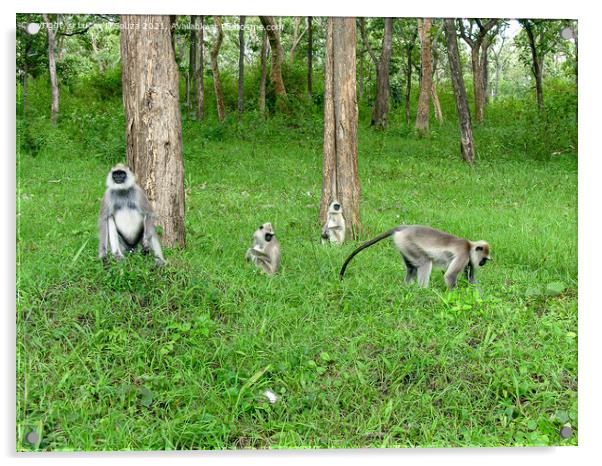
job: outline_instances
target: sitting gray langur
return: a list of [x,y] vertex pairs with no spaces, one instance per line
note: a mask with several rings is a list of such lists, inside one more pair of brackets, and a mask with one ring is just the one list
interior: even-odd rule
[[345,239],[345,220],[343,216],[342,205],[336,200],[330,203],[327,213],[327,220],[323,228],[321,236],[322,245],[328,242],[339,245],[343,243]]
[[134,252],[141,244],[143,252],[147,253],[151,249],[159,266],[165,263],[159,239],[155,230],[154,215],[151,205],[143,189],[137,185],[134,173],[126,165],[118,164],[109,171],[106,180],[106,190],[102,201],[98,223],[99,235],[99,259],[106,260],[108,245],[116,261],[124,258],[124,252]]
[[340,278],[343,278],[346,268],[353,257],[361,251],[378,242],[391,236],[395,246],[401,254],[407,269],[405,280],[407,284],[416,279],[421,287],[428,287],[431,273],[433,267],[445,270],[444,279],[449,289],[456,287],[458,274],[465,270],[469,283],[476,284],[475,273],[478,268],[484,266],[488,260],[491,260],[489,243],[482,241],[471,241],[429,227],[418,225],[400,225],[362,244],[346,259],[340,272]]
[[272,275],[278,271],[280,262],[280,246],[271,223],[263,223],[254,233],[252,246],[247,251],[245,255],[245,259],[252,262],[267,274]]

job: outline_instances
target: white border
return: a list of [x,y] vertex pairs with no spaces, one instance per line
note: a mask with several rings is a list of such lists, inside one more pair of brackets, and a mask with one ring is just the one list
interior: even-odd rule
[[500,2],[473,0],[414,2],[395,2],[383,0],[345,1],[343,5],[316,0],[289,2],[261,0],[215,0],[211,2],[175,0],[152,3],[127,3],[122,0],[107,0],[88,5],[62,0],[22,0],[17,4],[2,4],[2,53],[5,72],[1,73],[4,109],[1,126],[6,147],[2,162],[2,199],[0,215],[4,218],[0,239],[8,253],[2,267],[2,288],[5,300],[2,351],[4,381],[0,386],[4,406],[0,433],[1,451],[8,464],[40,464],[41,455],[15,454],[15,379],[15,313],[15,230],[15,105],[15,13],[19,12],[118,13],[257,15],[261,13],[275,15],[351,16],[516,17],[575,18],[579,20],[579,322],[579,447],[541,448],[472,449],[269,451],[66,454],[46,454],[43,459],[50,464],[79,464],[84,458],[92,464],[104,464],[108,459],[133,464],[163,464],[168,461],[186,464],[210,463],[235,464],[304,464],[310,461],[317,464],[329,464],[337,460],[353,464],[375,461],[381,464],[397,464],[401,461],[427,464],[474,465],[541,464],[589,464],[601,456],[598,448],[602,417],[599,398],[601,384],[600,359],[601,339],[597,336],[602,326],[600,300],[596,289],[599,271],[597,265],[602,263],[598,240],[601,231],[599,201],[602,197],[600,177],[600,156],[599,145],[601,100],[600,81],[600,16],[592,1],[547,1],[538,3],[521,0],[504,0]]

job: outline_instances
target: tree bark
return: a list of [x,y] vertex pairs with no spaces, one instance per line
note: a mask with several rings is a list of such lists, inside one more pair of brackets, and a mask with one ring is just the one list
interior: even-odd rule
[[216,38],[211,50],[211,66],[213,77],[218,117],[219,121],[223,122],[225,118],[225,107],[218,62],[218,55],[223,39],[223,30],[220,16],[214,16],[214,21],[216,26],[217,34]]
[[277,105],[282,110],[286,109],[285,99],[287,94],[282,76],[281,67],[283,60],[284,53],[281,45],[277,26],[272,16],[260,16],[260,20],[268,36],[272,56],[270,74],[270,78],[274,87]]
[[355,18],[335,17],[328,20],[326,43],[324,112],[324,137],[323,182],[320,209],[320,219],[322,224],[325,220],[328,206],[336,197],[342,205],[347,228],[352,237],[356,238],[362,227],[359,213],[360,193],[357,153],[357,134],[358,116],[356,90]]
[[412,79],[412,55],[414,46],[418,31],[417,32],[417,28],[411,38],[411,40],[406,47],[407,64],[406,73],[405,101],[405,110],[406,124],[409,125],[411,121],[410,106],[411,93]]
[[55,55],[56,39],[55,32],[47,14],[43,13],[43,19],[47,27],[48,49],[48,62],[50,79],[51,89],[51,121],[53,125],[56,125],[59,111],[59,92],[56,68],[56,60]]
[[313,44],[312,17],[308,16],[307,20],[308,26],[308,48],[307,52],[308,68],[307,82],[308,90],[308,94],[311,100],[312,99],[313,93]]
[[431,96],[433,104],[434,113],[437,120],[440,125],[444,124],[443,123],[443,119],[442,110],[437,90],[436,83],[433,76],[431,88]]
[[[122,83],[126,125],[126,149],[128,164],[137,176],[140,184],[154,207],[158,222],[163,229],[163,243],[168,246],[185,246],[185,213],[184,172],[182,153],[181,119],[179,103],[179,85],[178,70],[171,41],[170,16],[130,15],[121,15],[121,39]],[[143,28],[144,24],[153,24],[153,28]]]
[[239,27],[239,58],[238,81],[238,99],[237,104],[238,112],[242,114],[244,107],[244,68],[245,46],[244,30],[246,18],[245,16],[240,16]]
[[198,50],[196,24],[196,16],[192,15],[190,17],[190,38],[189,61],[188,75],[189,87],[189,103],[188,110],[192,109],[192,116],[196,115],[196,111],[198,104],[197,100],[198,98],[198,81],[197,60]]
[[474,163],[475,157],[475,153],[471,119],[461,65],[454,20],[449,18],[444,20],[446,36],[448,59],[454,92],[461,134],[461,153],[464,160],[470,164]]
[[387,120],[389,109],[390,86],[389,82],[390,78],[390,69],[392,42],[392,18],[384,18],[384,32],[382,44],[382,50],[380,58],[377,65],[377,93],[372,115],[372,119],[371,124],[379,128],[385,128],[387,125]]
[[266,83],[267,65],[268,43],[268,37],[265,28],[262,32],[262,38],[261,59],[260,57],[261,63],[260,85],[259,94],[259,107],[260,113],[264,114],[266,109]]
[[430,100],[430,96],[432,89],[432,64],[431,41],[431,33],[430,31],[432,24],[431,18],[425,18],[422,20],[418,19],[418,27],[421,43],[421,82],[419,99],[415,127],[421,134],[427,133],[429,128]]
[[199,37],[199,61],[197,82],[198,84],[197,109],[197,117],[199,120],[203,120],[205,116],[205,97],[204,74],[204,16],[200,16],[200,21],[198,37]]
[[528,20],[523,23],[527,34],[532,57],[532,72],[535,79],[537,104],[540,112],[544,112],[543,81],[543,53],[540,57],[538,54],[533,29],[531,24]]

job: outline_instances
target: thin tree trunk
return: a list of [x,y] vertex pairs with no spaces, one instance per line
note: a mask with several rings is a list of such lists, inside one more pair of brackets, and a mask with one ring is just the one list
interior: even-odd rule
[[51,120],[52,124],[56,125],[59,111],[59,92],[56,68],[55,50],[56,42],[55,32],[50,22],[47,14],[43,14],[43,19],[47,26],[48,48],[48,61],[51,89]]
[[434,79],[432,79],[431,94],[435,116],[439,124],[442,125],[443,123],[443,119],[442,110],[437,90],[436,83]]
[[204,74],[204,16],[200,16],[199,37],[199,57],[198,76],[197,80],[198,84],[197,111],[197,118],[202,121],[205,117],[205,97]]
[[431,18],[424,18],[422,21],[418,19],[419,25],[418,25],[421,42],[421,80],[420,93],[417,112],[415,127],[421,134],[427,133],[429,128],[430,98],[432,83],[431,35],[430,31],[432,23]]
[[264,28],[262,34],[261,63],[260,87],[259,92],[259,107],[260,113],[264,114],[266,109],[266,83],[267,65],[268,43],[268,37]]
[[188,102],[189,103],[188,110],[192,109],[192,116],[194,117],[198,104],[197,100],[198,96],[198,87],[197,56],[198,52],[196,24],[196,16],[192,15],[190,17],[190,42],[189,57],[188,80],[189,84]]
[[417,34],[417,29],[412,36],[411,42],[407,46],[406,50],[407,60],[406,77],[405,100],[405,112],[406,124],[409,125],[411,121],[411,112],[410,103],[411,97],[412,75],[412,55],[415,42]]
[[218,62],[218,56],[223,38],[223,30],[220,16],[213,16],[217,31],[217,35],[211,51],[211,66],[213,77],[217,109],[219,122],[223,122],[225,118],[225,111],[224,100],[219,69]]
[[296,49],[305,33],[307,31],[307,27],[300,33],[299,33],[302,17],[296,17],[295,20],[293,38],[291,46],[289,53],[289,61],[291,64],[294,62],[295,54]]
[[242,114],[244,107],[244,68],[245,46],[244,30],[246,17],[244,16],[240,16],[239,29],[239,59],[238,92],[238,112]]
[[313,93],[313,40],[312,19],[313,19],[310,15],[307,19],[308,26],[308,48],[307,52],[308,68],[307,84],[308,88],[308,94],[311,100]]
[[532,27],[529,21],[524,23],[528,38],[532,57],[532,71],[535,79],[537,104],[540,112],[544,111],[543,87],[542,82],[543,60],[543,55],[538,56]]
[[273,84],[277,103],[281,110],[286,110],[286,105],[285,101],[286,95],[286,91],[282,76],[281,67],[283,60],[284,53],[280,42],[280,38],[278,32],[278,27],[275,22],[273,17],[269,16],[260,16],[260,20],[268,36],[272,56],[270,74],[270,78]]
[[342,17],[329,18],[327,31],[325,69],[324,139],[323,182],[320,209],[321,222],[325,221],[328,204],[336,197],[342,205],[347,228],[352,237],[356,238],[362,227],[359,213],[360,195],[357,154],[357,132],[358,116],[356,92],[356,84],[355,19]]
[[387,125],[387,120],[389,108],[390,84],[389,86],[390,72],[390,68],[392,41],[392,18],[384,18],[384,32],[382,44],[382,49],[380,59],[377,65],[377,93],[372,115],[372,125],[384,129]]
[[[170,16],[121,15],[121,26],[121,37],[122,83],[126,125],[126,149],[128,164],[136,174],[140,184],[154,207],[158,222],[163,229],[163,243],[167,246],[185,246],[185,214],[184,171],[182,153],[181,119],[179,103],[179,80],[174,51],[171,43]],[[145,29],[144,25],[154,25]]]
[[481,123],[484,119],[484,107],[483,84],[483,74],[479,55],[480,47],[474,47],[471,51],[471,60],[473,76],[473,87],[475,106],[475,113],[477,122]]
[[471,119],[461,66],[460,57],[458,48],[455,23],[453,19],[444,19],[448,57],[459,122],[461,135],[461,153],[464,160],[470,164],[474,163],[475,157],[475,152]]

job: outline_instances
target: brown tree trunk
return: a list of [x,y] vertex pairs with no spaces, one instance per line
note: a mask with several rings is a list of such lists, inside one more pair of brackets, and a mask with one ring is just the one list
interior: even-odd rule
[[475,47],[471,51],[471,59],[473,75],[473,87],[475,106],[475,111],[476,119],[480,124],[484,119],[484,104],[485,106],[483,91],[483,73],[480,58],[480,48]]
[[47,14],[43,14],[43,19],[47,26],[48,48],[48,62],[50,79],[51,89],[51,123],[56,125],[59,111],[59,92],[56,68],[56,62],[55,53],[56,41],[55,32],[50,22]]
[[307,82],[308,90],[308,94],[311,100],[313,93],[313,40],[312,19],[313,19],[310,15],[307,19],[308,27],[308,47],[307,51],[308,69]]
[[189,61],[188,77],[189,87],[189,103],[188,110],[192,109],[192,117],[196,114],[198,94],[198,80],[197,63],[198,47],[197,43],[196,16],[192,15],[190,17],[190,38]]
[[435,116],[439,124],[442,125],[443,123],[443,119],[442,110],[438,94],[435,79],[434,81],[434,77],[432,80],[431,95],[434,111]]
[[281,67],[283,60],[284,53],[281,45],[277,26],[272,16],[260,16],[260,20],[268,36],[272,56],[270,74],[270,78],[275,90],[277,104],[281,110],[285,110],[286,106],[285,99],[287,94],[282,77]]
[[[182,150],[181,119],[179,103],[179,76],[171,41],[170,16],[130,15],[121,15],[121,41],[122,83],[126,125],[126,149],[128,164],[136,174],[140,184],[154,207],[158,222],[163,229],[163,243],[167,246],[185,246],[185,214],[184,173]],[[153,27],[143,28],[145,24]]]
[[384,32],[382,44],[382,50],[380,59],[377,65],[377,93],[372,115],[372,125],[381,128],[387,127],[387,120],[389,108],[389,103],[390,87],[389,83],[392,42],[392,18],[384,18]]
[[357,153],[357,134],[358,116],[356,92],[355,18],[335,17],[328,20],[326,43],[324,112],[324,139],[323,182],[320,209],[320,219],[322,223],[326,220],[327,207],[335,197],[342,205],[347,228],[352,237],[356,238],[362,227],[359,213],[360,193]]
[[471,119],[461,65],[456,33],[455,23],[453,19],[444,19],[445,26],[448,58],[459,122],[461,135],[461,153],[464,160],[470,164],[474,163],[475,157],[475,153]]
[[260,57],[261,63],[260,88],[259,93],[259,107],[260,113],[264,114],[266,107],[266,84],[267,64],[268,42],[268,37],[265,28],[262,32],[262,38],[261,59]]
[[211,67],[213,76],[214,86],[217,108],[218,118],[220,122],[223,122],[225,118],[225,107],[218,62],[218,55],[223,39],[223,30],[220,16],[214,16],[214,21],[217,32],[216,38],[211,50]]
[[417,29],[411,38],[411,42],[407,46],[406,50],[407,60],[406,76],[405,99],[405,112],[406,124],[409,125],[411,121],[410,107],[412,79],[412,55],[416,37],[417,35]]
[[535,79],[537,104],[540,112],[544,111],[543,87],[542,83],[543,65],[543,56],[538,56],[533,29],[530,22],[526,21],[524,25],[528,37],[532,58],[532,65],[531,69]]
[[421,77],[420,92],[415,127],[422,135],[428,132],[429,125],[430,103],[430,97],[432,85],[432,64],[431,41],[431,33],[430,31],[432,24],[431,18],[425,18],[422,20],[418,19],[418,27],[421,43]]
[[198,84],[197,111],[197,118],[200,120],[204,119],[205,115],[205,97],[204,74],[204,16],[200,16],[199,35],[198,33],[199,41],[199,61],[197,82]]
[[237,104],[238,112],[242,114],[244,107],[244,67],[245,47],[244,30],[246,18],[245,16],[240,16],[239,27],[239,68],[238,73],[238,99]]

